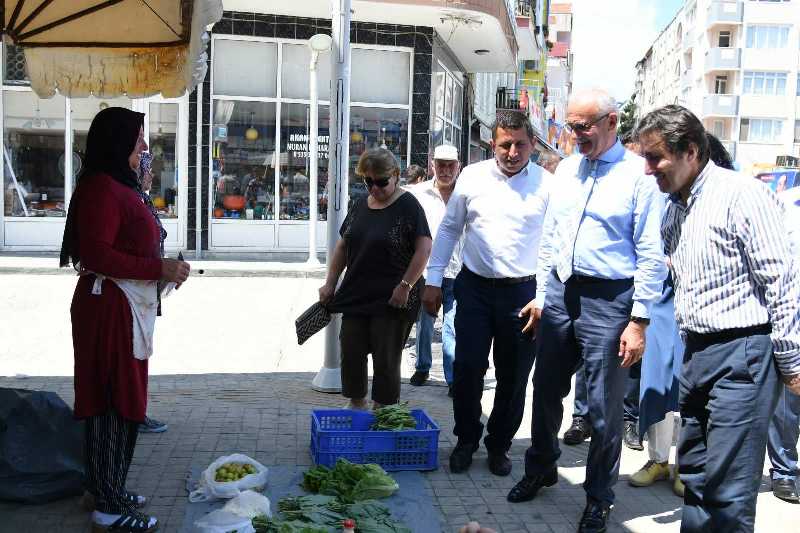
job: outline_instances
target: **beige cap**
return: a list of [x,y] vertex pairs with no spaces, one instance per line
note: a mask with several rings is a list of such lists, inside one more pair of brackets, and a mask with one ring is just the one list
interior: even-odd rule
[[458,151],[456,147],[451,145],[443,144],[435,148],[433,158],[435,160],[452,160],[459,161]]

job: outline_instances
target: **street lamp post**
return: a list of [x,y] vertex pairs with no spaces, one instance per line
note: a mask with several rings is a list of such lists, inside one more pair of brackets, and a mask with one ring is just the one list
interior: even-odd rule
[[309,200],[309,223],[308,227],[309,249],[309,255],[306,265],[313,266],[319,265],[316,247],[316,232],[318,221],[318,100],[317,69],[319,54],[329,50],[332,42],[331,37],[325,34],[316,34],[310,38],[308,44],[311,52],[310,69],[310,121],[309,144],[310,159]]
[[[350,63],[350,40],[351,0],[331,0],[332,26],[331,71],[329,146],[328,199],[327,223],[328,239],[327,257],[330,262],[339,237],[338,233],[347,212],[349,193],[348,186],[349,158]],[[335,314],[325,331],[325,353],[323,366],[312,381],[312,389],[324,392],[341,392],[341,380],[339,334],[341,323],[341,315]]]

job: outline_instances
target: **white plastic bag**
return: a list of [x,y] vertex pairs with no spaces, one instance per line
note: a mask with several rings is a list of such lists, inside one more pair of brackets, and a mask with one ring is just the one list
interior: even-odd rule
[[242,517],[227,511],[220,509],[210,513],[197,520],[194,525],[196,533],[256,533],[250,518]]
[[[229,499],[238,496],[240,492],[249,489],[262,490],[267,482],[268,469],[257,461],[243,454],[234,454],[221,457],[212,462],[209,466],[201,475],[198,488],[190,493],[189,501],[193,503],[219,499]],[[215,480],[216,469],[227,463],[244,463],[254,465],[256,473],[247,475],[237,481],[219,482]]]
[[257,516],[262,515],[271,516],[270,502],[268,498],[263,495],[251,490],[245,490],[224,505],[223,510],[240,516],[252,519]]

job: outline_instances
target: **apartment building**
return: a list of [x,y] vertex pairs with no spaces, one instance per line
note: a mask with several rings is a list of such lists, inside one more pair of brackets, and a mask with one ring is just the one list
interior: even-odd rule
[[547,100],[546,115],[548,119],[548,142],[564,153],[569,153],[571,149],[571,137],[564,131],[563,126],[566,119],[566,111],[568,100],[572,90],[573,70],[572,38],[573,16],[571,2],[552,3],[549,15],[549,29],[550,41],[547,62]]
[[687,0],[636,65],[637,77],[635,100],[639,117],[658,106],[675,103],[687,106],[702,119],[706,128],[721,139],[744,171],[754,173],[775,166],[778,157],[800,155],[800,22],[800,0]]

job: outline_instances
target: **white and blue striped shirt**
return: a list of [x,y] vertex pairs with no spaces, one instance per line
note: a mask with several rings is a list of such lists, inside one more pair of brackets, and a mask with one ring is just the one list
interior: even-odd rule
[[770,323],[774,355],[780,370],[785,376],[800,373],[800,274],[792,257],[789,240],[784,227],[785,215],[783,205],[769,189],[755,179],[718,167],[710,160],[691,187],[689,199],[685,204],[677,195],[672,195],[662,222],[662,235],[675,286],[675,309],[678,325],[683,332],[710,333],[736,328],[744,328]]

